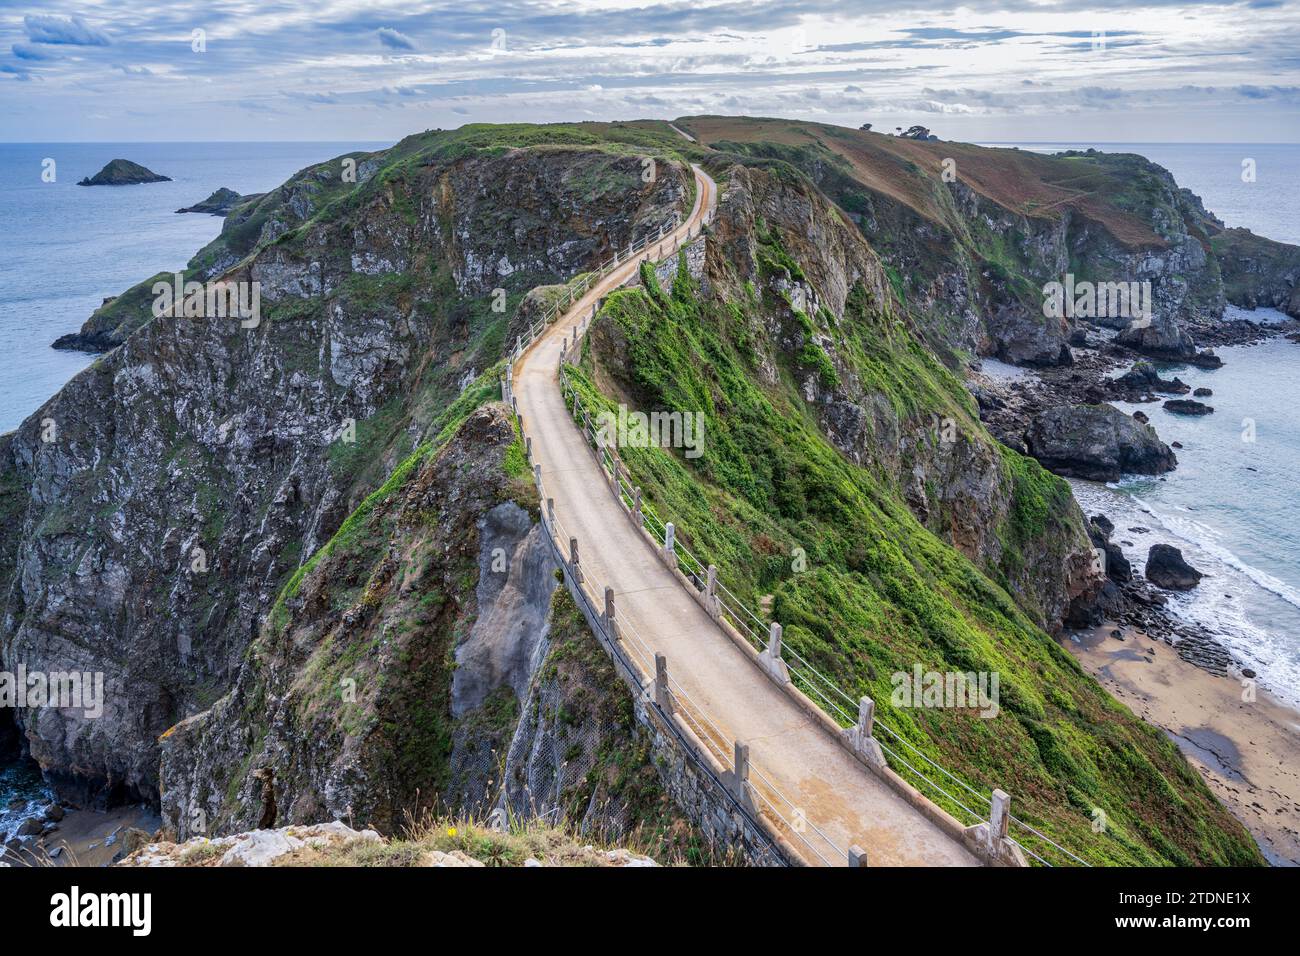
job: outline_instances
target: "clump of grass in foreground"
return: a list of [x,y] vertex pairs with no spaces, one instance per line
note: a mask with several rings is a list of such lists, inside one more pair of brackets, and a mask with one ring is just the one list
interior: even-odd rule
[[[536,819],[512,819],[505,830],[496,830],[479,818],[427,812],[409,822],[401,836],[380,842],[356,840],[297,850],[276,860],[278,866],[330,866],[409,867],[424,865],[432,853],[459,854],[492,867],[522,866],[531,858],[547,866],[585,867],[614,865],[606,853],[622,849],[637,856],[654,858],[662,865],[677,866],[688,865],[685,857],[662,858],[651,848],[641,845],[635,835],[609,843],[598,834],[579,832],[565,821],[554,824]],[[719,854],[707,861],[711,865],[737,865],[740,861],[731,853]]]

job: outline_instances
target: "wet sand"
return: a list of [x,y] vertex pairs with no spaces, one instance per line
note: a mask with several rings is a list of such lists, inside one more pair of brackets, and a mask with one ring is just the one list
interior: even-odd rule
[[[29,845],[17,854],[11,852],[3,859],[14,866],[69,866],[100,867],[109,865],[123,850],[127,831],[135,827],[152,835],[160,825],[161,819],[150,810],[136,806],[126,806],[107,811],[68,809],[55,831]],[[49,855],[58,848],[52,859]],[[106,842],[115,835],[112,843]]]
[[[1300,714],[1257,688],[1254,701],[1243,700],[1246,688],[1242,679],[1215,676],[1179,658],[1172,647],[1132,629],[1106,624],[1091,633],[1067,636],[1063,642],[1095,678],[1138,715],[1166,732],[1203,776],[1212,791],[1251,832],[1266,858],[1275,865],[1300,866]],[[1126,635],[1122,641],[1109,636],[1116,628]]]

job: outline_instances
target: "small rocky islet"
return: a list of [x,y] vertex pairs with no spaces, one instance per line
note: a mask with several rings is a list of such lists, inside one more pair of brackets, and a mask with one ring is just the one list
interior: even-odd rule
[[171,177],[160,175],[135,162],[119,158],[112,160],[93,176],[84,178],[76,184],[81,186],[118,185],[130,185],[172,181]]

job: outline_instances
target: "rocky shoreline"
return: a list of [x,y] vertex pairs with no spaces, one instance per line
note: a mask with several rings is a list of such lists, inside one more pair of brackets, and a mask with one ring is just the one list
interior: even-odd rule
[[[1121,345],[1106,333],[1091,329],[1074,337],[1071,365],[1034,369],[1012,379],[978,371],[969,383],[979,405],[982,420],[1002,443],[1040,459],[1046,467],[1063,474],[1095,480],[1112,480],[1119,475],[1100,465],[1090,474],[1043,455],[1043,424],[1061,416],[1062,411],[1083,406],[1109,408],[1105,403],[1116,401],[1138,404],[1165,402],[1170,395],[1190,395],[1192,389],[1176,377],[1165,378],[1148,356]],[[1095,602],[1065,624],[1076,631],[1095,629],[1103,619],[1115,623],[1110,635],[1121,642],[1130,627],[1172,647],[1180,658],[1213,675],[1254,677],[1254,672],[1240,664],[1228,649],[1201,626],[1181,619],[1168,608],[1167,591],[1132,573],[1119,543],[1111,540],[1114,529],[1104,514],[1091,517],[1089,531],[1096,546],[1106,554],[1107,583]],[[1218,347],[1253,344],[1277,337],[1300,343],[1300,320],[1267,325],[1235,319],[1197,331],[1197,342]],[[1095,430],[1072,436],[1080,442],[1076,452],[1083,461],[1096,456],[1100,447]],[[1168,467],[1127,467],[1124,471],[1154,474],[1176,467],[1176,462]],[[1136,425],[1151,431],[1145,414],[1139,410],[1131,416]],[[1145,533],[1148,528],[1123,529],[1135,535]],[[1133,368],[1121,376],[1114,373],[1131,363]],[[1111,407],[1111,415],[1127,416]],[[1209,389],[1196,389],[1202,398]],[[1170,453],[1181,447],[1174,441]]]

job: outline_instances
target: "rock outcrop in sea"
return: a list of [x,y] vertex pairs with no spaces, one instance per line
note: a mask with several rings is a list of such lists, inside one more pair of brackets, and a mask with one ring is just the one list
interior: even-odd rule
[[1159,439],[1154,429],[1108,404],[1052,408],[1045,410],[1034,419],[1027,434],[1028,451],[1050,470],[1067,477],[1083,478],[1098,481],[1116,481],[1125,473],[1156,475],[1172,470],[1178,464],[1173,451]]
[[1167,590],[1190,590],[1198,585],[1203,576],[1199,571],[1187,563],[1179,549],[1167,544],[1157,544],[1150,547],[1145,568],[1145,576],[1152,583]]
[[170,177],[157,174],[141,165],[125,159],[113,159],[93,176],[84,178],[76,184],[86,186],[109,185],[130,185],[172,181]]

